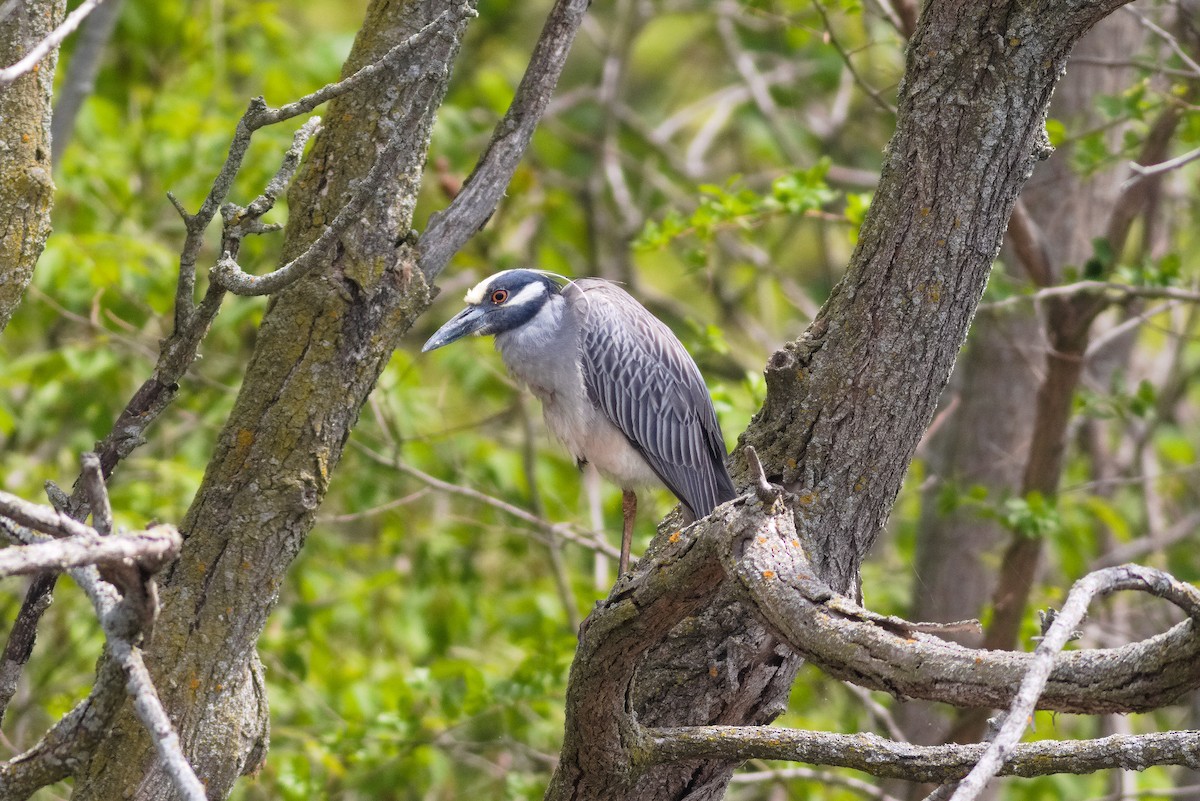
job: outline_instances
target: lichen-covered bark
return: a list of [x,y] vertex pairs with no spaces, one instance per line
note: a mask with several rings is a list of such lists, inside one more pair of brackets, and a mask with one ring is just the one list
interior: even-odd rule
[[[54,186],[51,175],[51,93],[57,60],[56,47],[33,70],[6,87],[0,87],[0,333],[4,329],[21,300],[50,232],[50,215]],[[7,66],[19,60],[61,22],[65,11],[65,0],[33,0],[18,4],[0,26],[0,66]]]
[[[181,527],[185,540],[182,555],[162,584],[163,611],[146,656],[159,692],[179,732],[185,751],[212,798],[224,798],[238,776],[257,767],[265,753],[268,719],[254,645],[277,598],[285,572],[305,540],[361,406],[400,339],[430,299],[409,243],[409,226],[434,115],[443,98],[466,21],[458,21],[426,40],[408,59],[363,88],[332,103],[325,115],[326,125],[288,194],[291,212],[282,260],[295,258],[333,218],[386,141],[397,134],[407,141],[390,180],[371,198],[359,222],[343,236],[331,261],[270,300],[236,405],[218,441],[203,483]],[[142,727],[127,712],[77,783],[76,799],[166,799],[176,797],[154,759]],[[446,5],[432,0],[374,0],[345,69],[347,73],[376,58],[438,16]]]
[[[930,420],[984,288],[1015,200],[1044,148],[1042,117],[1073,43],[1121,1],[1081,3],[936,1],[927,3],[908,51],[907,72],[899,93],[897,127],[879,185],[847,273],[807,333],[775,354],[767,366],[768,397],[741,442],[755,446],[770,474],[795,494],[795,527],[819,576],[839,591],[854,593],[861,561],[885,522],[917,443]],[[672,638],[688,641],[687,651],[660,648],[648,655],[634,696],[640,721],[689,726],[711,722],[758,723],[782,708],[797,662],[781,652],[748,613],[732,616],[727,593],[682,625]],[[651,768],[634,787],[606,793],[605,798],[720,798],[735,763],[709,760]],[[549,799],[594,797],[579,760],[562,760]],[[569,719],[564,756],[588,747],[582,730]]]

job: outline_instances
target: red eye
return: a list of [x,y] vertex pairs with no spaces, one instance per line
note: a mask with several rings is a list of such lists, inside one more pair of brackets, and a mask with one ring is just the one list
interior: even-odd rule
[[491,295],[491,301],[497,305],[504,303],[509,298],[509,292],[504,289],[496,289]]

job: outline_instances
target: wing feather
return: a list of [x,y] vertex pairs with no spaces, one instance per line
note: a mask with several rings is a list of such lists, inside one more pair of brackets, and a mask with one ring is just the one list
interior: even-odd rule
[[601,279],[586,279],[570,283],[565,290],[580,321],[583,378],[589,397],[640,452],[657,475],[697,518],[705,516],[721,503],[737,495],[724,464],[724,442],[706,385],[693,360],[671,330],[619,287]]

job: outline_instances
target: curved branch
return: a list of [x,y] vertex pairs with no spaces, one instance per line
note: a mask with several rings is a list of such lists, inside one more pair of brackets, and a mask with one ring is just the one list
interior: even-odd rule
[[1082,622],[1089,604],[1096,596],[1126,589],[1146,591],[1172,601],[1195,619],[1200,616],[1200,595],[1195,588],[1178,581],[1159,571],[1130,564],[1094,572],[1077,581],[1062,608],[1038,645],[1029,668],[997,734],[970,772],[954,790],[951,801],[973,801],[1007,762],[1012,749],[1019,743],[1050,675],[1056,656],[1067,643],[1076,627]]
[[[888,692],[898,697],[934,700],[962,707],[1002,708],[1009,705],[1035,657],[1027,653],[970,649],[920,632],[918,627],[879,617],[833,592],[816,578],[798,541],[777,536],[755,538],[740,557],[727,563],[726,569],[739,580],[765,622],[798,653],[831,675],[864,687]],[[1071,652],[1057,656],[1037,708],[1087,714],[1143,711],[1167,704],[1200,684],[1200,644],[1195,621],[1189,620],[1158,636],[1118,648]],[[1200,608],[1196,589],[1157,571],[1128,566],[1116,569],[1124,579],[1113,589],[1138,589],[1168,599],[1195,617]]]

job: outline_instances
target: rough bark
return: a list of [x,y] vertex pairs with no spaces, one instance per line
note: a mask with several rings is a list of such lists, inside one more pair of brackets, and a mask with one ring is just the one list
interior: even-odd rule
[[[34,69],[0,91],[0,333],[4,329],[21,300],[50,232],[50,216],[54,187],[51,176],[51,94],[57,59],[56,47]],[[64,18],[66,0],[41,0],[18,4],[0,26],[0,66],[8,66],[27,54],[32,46],[46,37]]]
[[[326,126],[292,186],[282,262],[291,261],[320,234],[388,141],[397,136],[405,138],[392,174],[338,244],[330,261],[270,300],[235,408],[221,433],[201,487],[181,527],[186,539],[182,555],[162,584],[163,611],[146,658],[189,757],[213,798],[224,798],[238,776],[257,768],[265,754],[268,718],[255,643],[278,596],[285,571],[305,540],[360,408],[398,342],[430,300],[409,240],[411,217],[435,111],[441,103],[466,22],[461,14],[399,64],[329,106]],[[77,783],[77,799],[175,798],[155,760],[146,734],[126,710]],[[425,0],[373,1],[344,71],[348,73],[375,59],[437,17],[446,5]]]
[[[771,477],[795,494],[795,528],[818,576],[839,592],[854,592],[860,562],[884,523],[920,436],[931,418],[984,287],[1016,197],[1044,148],[1042,120],[1054,85],[1076,40],[1121,2],[1059,3],[964,2],[927,3],[909,49],[905,79],[900,88],[897,126],[873,205],[846,275],[806,334],[774,355],[767,366],[768,398],[741,441],[756,446]],[[716,722],[757,723],[781,710],[797,664],[748,616],[730,609],[731,594],[721,594],[670,636],[688,649],[659,648],[648,654],[642,672],[655,686],[638,689],[632,699],[640,721],[676,718],[679,726]],[[717,798],[723,794],[734,761],[701,760],[650,769],[635,786],[604,793],[604,798]],[[584,760],[562,759],[547,799],[597,797]],[[577,721],[569,718],[564,755],[588,746]],[[570,691],[592,697],[583,676],[575,676]]]

